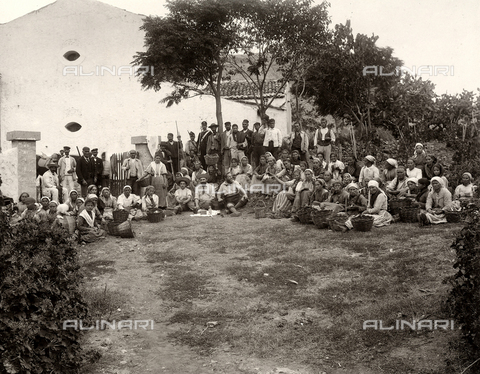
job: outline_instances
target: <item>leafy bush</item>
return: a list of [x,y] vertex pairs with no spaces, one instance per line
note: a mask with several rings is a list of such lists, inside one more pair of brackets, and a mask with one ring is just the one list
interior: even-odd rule
[[453,267],[458,270],[455,275],[446,279],[452,286],[447,303],[458,325],[460,325],[464,343],[468,348],[468,352],[464,352],[469,359],[474,359],[478,357],[480,353],[480,212],[477,208],[470,211],[468,219],[469,223],[464,227],[452,246],[456,251],[456,261]]
[[84,319],[88,317],[87,306],[79,291],[81,276],[74,246],[67,232],[60,226],[51,227],[39,226],[36,222],[24,221],[13,227],[9,225],[6,215],[0,214],[0,372],[17,373],[78,373],[82,358],[80,342],[81,332],[73,329],[63,329],[63,321],[68,320]]

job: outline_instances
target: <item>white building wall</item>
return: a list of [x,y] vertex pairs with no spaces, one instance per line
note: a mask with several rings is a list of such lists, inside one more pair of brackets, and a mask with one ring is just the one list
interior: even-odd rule
[[[137,135],[158,135],[165,139],[168,132],[176,133],[176,122],[183,139],[188,140],[187,130],[198,132],[201,121],[216,122],[214,97],[196,97],[168,108],[158,102],[172,90],[167,83],[159,93],[152,90],[143,91],[136,77],[131,76],[129,66],[135,53],[144,49],[144,32],[139,30],[144,16],[128,12],[94,0],[59,0],[52,4],[0,26],[0,68],[1,80],[0,101],[1,147],[5,150],[11,147],[5,136],[7,132],[17,130],[40,131],[43,139],[37,143],[37,151],[48,155],[61,149],[64,145],[97,147],[100,151],[115,152],[131,149],[130,137]],[[223,99],[223,120],[240,123],[245,117],[252,123],[257,121],[256,108]],[[269,114],[277,120],[277,126],[284,132],[286,128],[285,112],[272,110]],[[80,58],[73,62],[67,61],[62,55],[69,50],[80,52]],[[82,127],[80,131],[73,133],[66,130],[65,125],[70,122],[78,122]],[[114,74],[104,70],[102,75],[102,67],[113,70]]]

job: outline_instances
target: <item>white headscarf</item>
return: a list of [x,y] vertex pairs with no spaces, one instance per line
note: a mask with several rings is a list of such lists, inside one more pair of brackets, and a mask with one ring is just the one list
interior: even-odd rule
[[431,180],[431,184],[433,181],[437,181],[443,188],[445,185],[443,179],[437,176],[433,177]]
[[414,177],[410,177],[412,178],[408,178],[406,182],[408,183],[409,182],[414,182],[416,186],[417,185],[418,187],[418,178]]
[[375,186],[373,187],[379,188],[379,183],[375,180],[370,180],[368,183],[368,187]]

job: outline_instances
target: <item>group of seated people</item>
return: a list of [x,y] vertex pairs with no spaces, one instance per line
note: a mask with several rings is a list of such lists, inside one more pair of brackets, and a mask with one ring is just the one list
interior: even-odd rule
[[[103,187],[100,192],[95,185],[88,186],[86,199],[82,198],[76,190],[71,190],[65,204],[60,204],[46,196],[42,197],[39,204],[25,192],[20,195],[14,220],[31,219],[40,223],[65,225],[66,217],[75,217],[76,233],[80,242],[93,242],[105,236],[105,223],[113,219],[113,212],[117,210],[129,211],[129,219],[142,219],[150,212],[168,209],[174,214],[179,214],[183,211],[216,210],[225,209],[225,213],[235,217],[241,215],[240,209],[246,205],[251,194],[260,193],[273,200],[273,215],[280,217],[291,217],[296,220],[299,209],[309,206],[338,212],[343,211],[350,215],[367,214],[374,217],[374,226],[379,227],[390,224],[394,219],[389,211],[389,202],[395,199],[410,199],[413,205],[420,209],[418,218],[421,225],[446,223],[445,209],[459,209],[461,202],[473,198],[475,191],[472,175],[466,171],[462,176],[461,183],[453,190],[443,173],[444,169],[434,156],[426,155],[421,144],[417,144],[413,157],[408,160],[405,166],[399,165],[395,159],[387,159],[384,168],[380,171],[373,156],[367,154],[360,168],[355,159],[351,158],[345,164],[332,153],[329,163],[324,162],[321,152],[307,161],[298,151],[283,149],[277,161],[270,152],[261,156],[259,164],[255,169],[250,165],[246,156],[239,160],[233,158],[223,179],[216,166],[211,164],[205,172],[199,162],[195,162],[191,171],[182,167],[169,190],[165,175],[156,171],[165,170],[157,157],[146,170],[152,177],[152,185],[146,187],[143,197],[133,194],[131,186],[125,185],[123,192],[118,198],[112,196],[108,187]],[[345,222],[346,229],[352,229],[351,220]]]

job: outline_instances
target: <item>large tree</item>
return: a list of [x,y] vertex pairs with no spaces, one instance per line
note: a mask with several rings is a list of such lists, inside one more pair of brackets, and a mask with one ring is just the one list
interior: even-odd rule
[[145,39],[146,51],[135,53],[133,65],[153,67],[153,75],[150,70],[146,75],[139,69],[140,80],[143,88],[159,91],[164,81],[173,84],[174,91],[162,100],[169,106],[191,96],[192,92],[199,94],[212,94],[216,100],[216,118],[222,132],[223,120],[221,106],[221,85],[227,74],[225,67],[226,59],[235,47],[238,35],[238,21],[235,11],[238,0],[167,0],[167,6],[169,13],[166,17],[151,16],[144,19],[144,24],[141,28],[146,32]]
[[[285,89],[286,84],[293,79],[294,75],[311,61],[312,51],[320,50],[324,47],[329,35],[328,26],[329,22],[326,2],[316,6],[312,6],[313,0],[244,0],[244,4],[239,10],[239,36],[237,50],[241,55],[229,55],[228,62],[234,72],[240,73],[249,86],[249,90],[256,103],[261,118],[273,102]],[[264,90],[267,82],[275,69],[281,73],[280,83],[271,97],[267,99],[264,96]]]
[[368,132],[376,122],[382,122],[383,113],[376,108],[376,104],[379,98],[388,93],[391,87],[397,84],[401,78],[395,72],[397,68],[403,65],[402,61],[393,56],[393,48],[381,48],[376,45],[379,36],[358,34],[354,37],[348,20],[346,25],[336,25],[329,47],[318,50],[316,62],[309,69],[306,75],[306,90],[308,94],[314,97],[320,113],[341,116],[348,114],[352,116],[363,132]]

